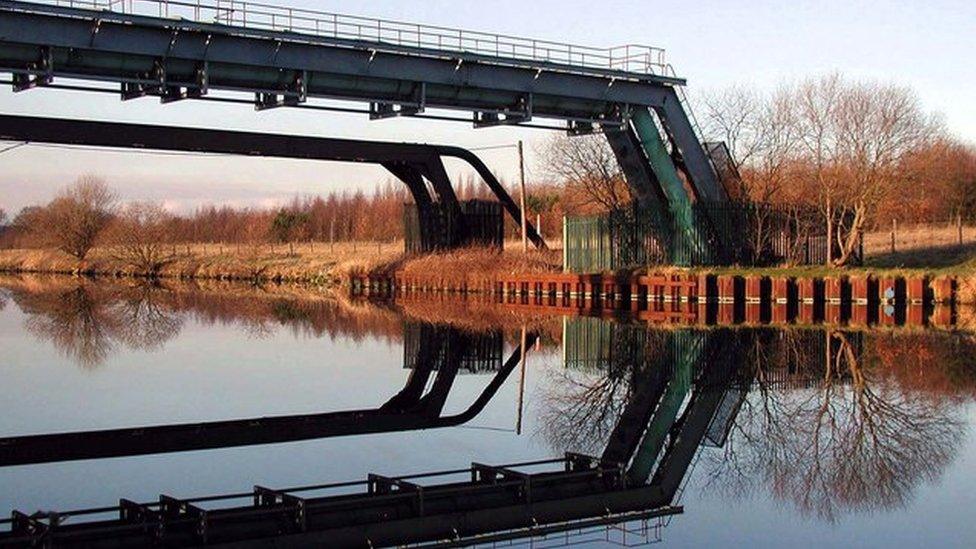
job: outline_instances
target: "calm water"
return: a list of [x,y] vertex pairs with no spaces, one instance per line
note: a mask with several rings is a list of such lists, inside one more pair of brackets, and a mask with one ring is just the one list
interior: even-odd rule
[[[391,476],[467,466],[471,462],[499,464],[561,456],[566,450],[599,456],[616,447],[614,431],[633,417],[642,418],[634,456],[626,454],[634,475],[653,483],[695,417],[705,417],[707,428],[695,441],[695,459],[680,471],[679,501],[685,511],[643,538],[630,533],[628,543],[659,540],[668,545],[974,546],[976,523],[971,519],[976,498],[976,337],[967,334],[906,329],[872,332],[807,329],[660,329],[632,323],[580,318],[520,319],[505,309],[359,303],[290,289],[223,285],[154,287],[56,278],[2,277],[0,281],[0,437],[380,408],[397,395],[402,400],[417,371],[433,370],[419,388],[445,398],[443,405],[422,401],[444,417],[462,413],[498,383],[483,409],[462,425],[435,426],[422,422],[409,429],[274,444],[0,467],[0,512],[61,510],[117,504],[119,497],[149,502],[162,493],[184,497],[249,490],[254,485],[277,487],[361,479],[371,472]],[[524,326],[530,344],[525,369],[504,367],[517,353]],[[601,530],[577,539],[601,547],[600,536],[620,540],[620,530]],[[660,402],[633,416],[652,392]],[[661,378],[661,391],[655,394],[650,380]],[[444,373],[452,363],[459,369],[453,378]]]

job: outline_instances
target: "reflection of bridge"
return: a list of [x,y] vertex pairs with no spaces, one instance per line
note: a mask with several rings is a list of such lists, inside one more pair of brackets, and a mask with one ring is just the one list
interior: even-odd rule
[[500,330],[484,333],[463,331],[448,326],[411,322],[404,324],[404,368],[419,371],[427,370],[437,372],[450,369],[463,373],[481,374],[498,372],[503,366],[503,335]]
[[[699,231],[689,206],[696,201],[725,201],[729,196],[684,107],[680,78],[676,78],[659,49],[632,46],[602,49],[251,4],[246,2],[143,0],[116,1],[80,0],[41,3],[0,0],[0,71],[12,73],[14,91],[51,87],[74,90],[93,89],[82,85],[61,85],[55,80],[74,79],[114,84],[123,99],[152,96],[164,103],[188,99],[247,102],[259,110],[277,107],[337,109],[308,101],[335,99],[368,103],[372,120],[398,116],[428,117],[427,108],[469,112],[476,127],[531,124],[538,118],[560,120],[573,134],[603,130],[635,195],[655,213],[675,218],[682,232]],[[385,166],[415,189],[426,178],[442,202],[448,194],[439,160],[434,163],[392,163]],[[253,99],[211,96],[212,91],[250,94]]]
[[[278,544],[328,543],[332,546],[384,546],[417,543],[451,546],[514,539],[679,513],[676,501],[695,455],[703,441],[715,439],[715,420],[731,422],[730,413],[718,413],[738,378],[734,339],[713,337],[706,331],[689,336],[675,331],[666,344],[688,360],[669,365],[671,354],[659,356],[653,367],[632,366],[627,401],[600,457],[568,453],[562,458],[501,466],[476,464],[456,470],[394,477],[371,475],[363,481],[278,489],[257,487],[251,492],[187,499],[161,496],[158,502],[142,504],[122,499],[118,507],[30,515],[14,512],[10,532],[0,532],[0,546],[38,542],[64,546],[104,544],[120,547],[158,543],[166,546],[273,541]],[[362,426],[348,432],[376,432],[367,426],[383,416],[379,411],[347,419]],[[387,405],[400,399],[417,402],[412,390],[420,364],[405,389]],[[144,437],[166,439],[167,432],[147,427]],[[492,381],[489,388],[511,371],[511,358]],[[274,431],[279,427],[267,422],[254,426],[255,431]]]
[[[418,360],[403,389],[378,408],[302,415],[267,417],[225,421],[0,438],[0,466],[138,455],[285,442],[340,436],[457,426],[468,422],[480,413],[519,363],[520,349],[516,349],[497,370],[482,392],[467,409],[456,415],[442,416],[443,408],[463,361],[461,353],[443,354],[443,347],[465,340],[453,329],[440,329],[433,337],[424,339],[417,350]],[[497,354],[501,353],[501,338],[492,338],[498,345]],[[534,344],[537,336],[529,336],[527,348]]]

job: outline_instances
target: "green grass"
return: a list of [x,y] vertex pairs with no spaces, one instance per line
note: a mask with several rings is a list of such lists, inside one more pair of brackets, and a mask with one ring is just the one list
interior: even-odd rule
[[692,268],[693,272],[743,276],[752,275],[794,277],[818,277],[858,274],[872,274],[878,276],[940,276],[944,275],[957,276],[967,276],[976,275],[976,244],[966,244],[959,246],[936,246],[893,253],[880,254],[868,257],[864,265],[840,268],[835,268],[822,265],[786,267],[745,267],[741,266]]

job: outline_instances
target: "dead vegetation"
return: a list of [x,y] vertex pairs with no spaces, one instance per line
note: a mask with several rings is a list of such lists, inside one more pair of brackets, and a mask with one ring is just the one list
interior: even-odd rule
[[402,254],[402,243],[361,243],[282,245],[232,245],[214,244],[170,245],[157,253],[164,253],[168,259],[163,265],[149,269],[131,260],[116,247],[98,247],[90,251],[85,260],[80,262],[73,257],[55,249],[28,249],[0,250],[0,272],[75,274],[162,278],[305,282],[328,286],[338,285],[343,274],[348,272],[352,265],[365,264],[385,264],[393,261]]

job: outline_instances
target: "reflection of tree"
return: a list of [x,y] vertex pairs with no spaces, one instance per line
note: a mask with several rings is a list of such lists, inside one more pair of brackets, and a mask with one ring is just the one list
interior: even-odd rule
[[607,371],[598,374],[561,369],[550,374],[549,388],[543,399],[543,411],[540,419],[544,436],[550,447],[559,451],[574,451],[584,453],[592,453],[600,449],[613,429],[627,401],[630,390],[630,377],[618,372]]
[[31,315],[26,321],[27,330],[39,338],[48,340],[66,356],[78,362],[82,367],[91,368],[101,365],[118,344],[135,349],[155,349],[178,333],[182,324],[178,317],[164,311],[158,304],[159,289],[147,285],[130,288],[120,294],[105,291],[92,284],[82,282],[70,288],[52,292],[25,294],[18,301],[23,310]]
[[599,453],[603,448],[635,390],[638,380],[651,374],[650,369],[662,366],[653,359],[663,356],[668,332],[649,332],[642,328],[638,330],[614,329],[614,351],[605,357],[600,367],[583,369],[561,368],[550,371],[546,391],[542,396],[542,408],[540,420],[541,433],[550,447],[556,452],[571,451],[586,453]]
[[119,329],[116,335],[117,339],[131,349],[151,350],[159,349],[165,342],[177,335],[182,327],[183,320],[162,303],[165,290],[149,283],[139,285],[121,295],[121,299],[112,305],[112,311],[119,321]]
[[818,333],[824,342],[819,379],[804,388],[769,375],[778,366],[773,361],[782,359],[798,343],[795,339],[782,345],[778,352],[763,357],[751,356],[758,379],[773,379],[759,382],[741,409],[722,455],[705,455],[709,483],[720,485],[731,494],[745,494],[763,484],[778,498],[791,501],[804,513],[832,521],[845,512],[894,508],[905,504],[919,484],[937,478],[956,453],[964,429],[957,406],[943,398],[931,398],[896,382],[883,368],[871,367],[861,358],[850,335],[840,332]]
[[62,353],[87,368],[98,366],[106,359],[112,348],[111,339],[107,332],[111,330],[112,317],[107,311],[104,303],[96,299],[90,289],[84,284],[80,284],[74,288],[54,294],[42,294],[34,296],[27,303],[21,302],[21,307],[33,314],[26,321],[27,330],[39,338],[48,340]]

